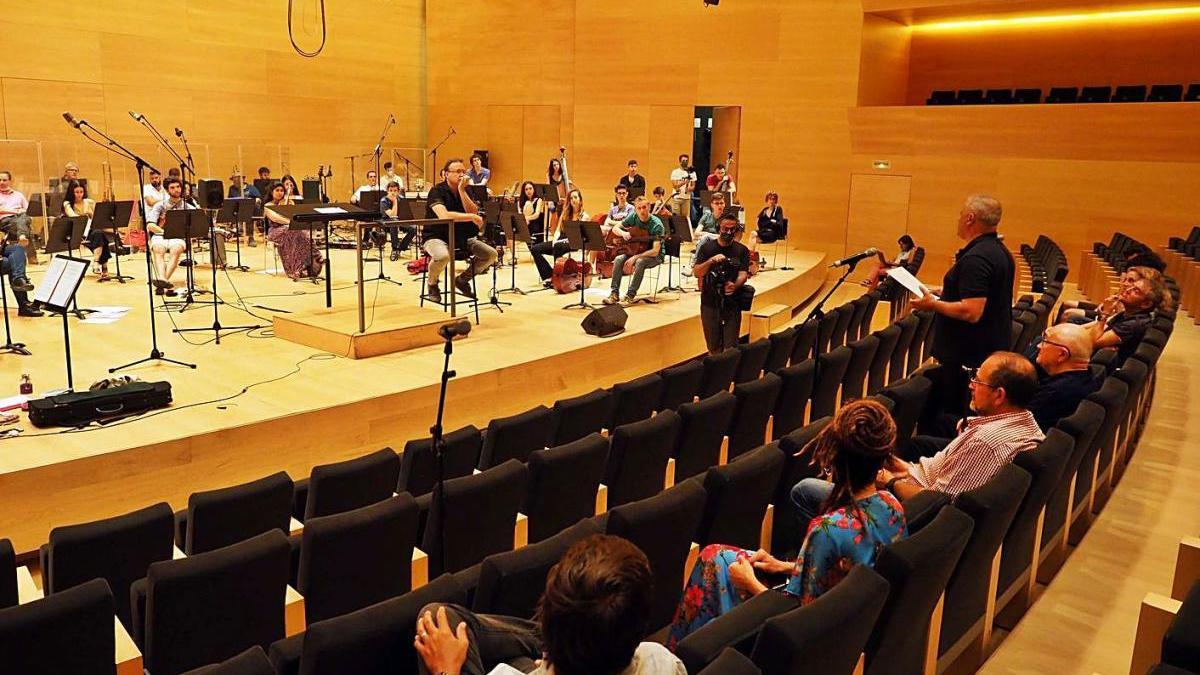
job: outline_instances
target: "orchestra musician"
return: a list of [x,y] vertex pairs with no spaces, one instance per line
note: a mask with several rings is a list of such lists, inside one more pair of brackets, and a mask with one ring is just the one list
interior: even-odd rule
[[295,180],[293,176],[289,174],[285,174],[282,178],[280,182],[283,186],[285,190],[285,194],[291,198],[293,204],[303,201],[299,183]]
[[[466,168],[462,159],[452,158],[446,162],[442,170],[443,180],[430,189],[426,206],[425,218],[470,222],[475,225],[477,235],[482,233],[483,219],[479,214],[479,208],[467,192]],[[452,254],[447,245],[448,232],[444,229],[427,228],[424,248],[431,258],[428,269],[427,297],[434,302],[441,302],[439,280],[442,272],[450,262]],[[476,298],[470,283],[472,277],[484,273],[497,260],[497,250],[476,236],[472,236],[465,243],[469,255],[467,268],[454,279],[456,289],[469,298]]]
[[278,249],[281,262],[288,277],[294,281],[306,276],[314,280],[318,276],[325,259],[317,247],[313,245],[310,231],[305,229],[289,229],[291,219],[275,211],[272,207],[295,205],[295,198],[282,183],[276,182],[271,185],[268,191],[270,198],[264,206],[264,218],[268,226],[267,239],[275,244]]
[[531,234],[537,239],[541,239],[546,230],[545,224],[547,207],[543,200],[537,197],[534,182],[525,180],[520,187],[517,204],[526,220]]
[[532,246],[531,253],[544,287],[548,288],[552,286],[553,265],[545,259],[548,254],[555,261],[561,256],[568,254],[571,250],[569,243],[563,234],[561,223],[588,220],[588,215],[583,207],[583,200],[581,192],[577,189],[572,189],[569,193],[569,200],[562,218],[554,228],[553,234],[544,241]]
[[706,180],[706,185],[710,191],[725,192],[736,192],[736,187],[730,175],[728,175],[725,163],[718,163],[715,168],[713,173],[708,176]]
[[[615,201],[601,224],[602,232],[606,237],[613,228],[621,223],[634,213],[634,206],[628,202],[628,188],[619,184],[614,189]],[[589,256],[592,267],[596,268],[600,251],[591,251]]]
[[671,205],[671,201],[666,200],[665,189],[661,186],[656,186],[653,190],[654,201],[651,212],[660,217],[670,217],[673,213]]
[[86,186],[78,181],[70,181],[65,186],[65,193],[66,197],[63,204],[63,215],[70,217],[86,217],[88,220],[84,235],[85,246],[92,252],[96,272],[99,276],[98,281],[106,281],[110,279],[107,268],[107,261],[112,257],[107,237],[103,231],[92,229],[92,216],[94,215],[95,203],[88,195]]
[[402,177],[393,171],[393,163],[389,161],[383,164],[383,176],[379,179],[378,184],[384,188],[394,182],[399,186],[400,192],[402,195],[406,188]]
[[680,165],[671,171],[670,180],[674,190],[672,209],[674,213],[688,217],[690,225],[692,219],[691,214],[691,202],[697,179],[694,168],[690,166],[688,154],[682,154],[678,157]]
[[[401,251],[407,249],[416,234],[416,227],[412,225],[401,225],[387,228],[392,248],[390,260],[395,261],[399,259]],[[399,205],[403,188],[399,182],[393,181],[387,184],[387,194],[380,199],[379,206],[380,213],[387,219],[396,220],[399,216]],[[400,239],[400,231],[404,231],[404,238]]]
[[[765,206],[759,213],[757,219],[757,230],[764,233],[769,231],[773,233],[775,239],[780,238],[782,221],[785,219],[783,208],[778,205],[779,197],[776,192],[772,191],[765,194]],[[764,239],[768,243],[772,243],[768,240]]]
[[486,186],[490,180],[491,170],[483,166],[483,160],[481,155],[477,153],[471,155],[470,160],[471,168],[468,173],[469,185]]
[[180,260],[187,246],[185,239],[163,237],[167,211],[178,210],[191,210],[196,208],[184,199],[182,181],[173,176],[166,179],[164,186],[167,193],[167,198],[156,203],[147,216],[147,229],[151,235],[149,246],[154,259],[157,278],[153,280],[157,295],[176,296],[171,278],[179,266]]
[[637,159],[629,159],[627,166],[627,174],[623,176],[619,179],[619,184],[624,185],[631,190],[636,189],[645,190],[646,186],[645,178],[638,174],[639,165]]
[[[612,231],[626,241],[632,240],[632,234],[625,228],[638,227],[647,231],[650,238],[649,245],[642,253],[617,255],[613,263],[613,274],[610,294],[603,302],[607,305],[621,303],[625,305],[633,304],[646,270],[658,266],[663,260],[662,239],[664,235],[664,228],[661,219],[650,213],[651,205],[644,195],[635,198],[634,207],[635,211],[622,222],[614,226]],[[627,274],[632,275],[624,300],[620,299],[620,284],[622,277]],[[619,191],[624,189],[618,185]]]
[[379,189],[379,184],[375,170],[368,170],[366,173],[366,182],[356,188],[350,199],[351,203],[355,204],[359,204],[363,192],[371,191],[375,191]]
[[[702,214],[692,231],[692,239],[695,245],[689,267],[695,267],[699,250],[706,242],[716,238],[718,234],[720,218],[726,209],[725,194],[721,192],[712,192],[710,196],[710,207],[704,209]],[[690,273],[687,267],[681,271],[686,276]]]
[[4,234],[7,242],[19,245],[23,248],[30,264],[37,264],[36,248],[30,245],[30,236],[32,232],[32,218],[27,214],[28,200],[23,193],[12,187],[12,174],[6,170],[0,172],[0,229]]

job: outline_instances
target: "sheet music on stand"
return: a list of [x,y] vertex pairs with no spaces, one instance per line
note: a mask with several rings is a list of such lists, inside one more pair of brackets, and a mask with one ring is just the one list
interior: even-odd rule
[[65,312],[87,273],[89,262],[85,259],[76,258],[59,254],[53,257],[41,282],[35,290],[33,299],[57,312]]

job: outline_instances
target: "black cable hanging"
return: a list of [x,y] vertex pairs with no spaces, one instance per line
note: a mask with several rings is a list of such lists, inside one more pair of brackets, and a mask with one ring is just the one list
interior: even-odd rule
[[320,54],[323,50],[326,42],[327,32],[326,23],[325,4],[325,0],[318,0],[320,9],[321,27],[321,39],[320,44],[316,50],[312,52],[306,52],[296,42],[293,29],[293,7],[295,0],[288,0],[288,17],[287,15],[289,39],[295,51],[300,55],[307,58],[313,58]]

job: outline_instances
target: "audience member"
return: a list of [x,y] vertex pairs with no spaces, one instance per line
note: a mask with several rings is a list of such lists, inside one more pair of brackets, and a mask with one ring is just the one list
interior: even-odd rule
[[1053,427],[1059,420],[1072,414],[1081,400],[1099,388],[1101,382],[1089,371],[1090,359],[1093,351],[1091,335],[1087,329],[1073,324],[1060,324],[1047,329],[1032,348],[1035,354],[1033,362],[1038,372],[1039,384],[1037,392],[1029,403],[1028,408],[1043,431]]
[[1162,275],[1149,268],[1141,267],[1143,278],[1123,287],[1119,294],[1119,311],[1109,316],[1102,310],[1099,319],[1085,325],[1092,335],[1094,349],[1114,347],[1118,350],[1118,362],[1122,362],[1134,352],[1155,317],[1155,311],[1169,311],[1173,306],[1173,300],[1166,287]]
[[[1082,324],[1088,323],[1098,318],[1100,305],[1082,300],[1063,300],[1054,323],[1068,322]],[[1154,274],[1156,272],[1149,268],[1138,266],[1127,267],[1118,279],[1118,292],[1107,298],[1102,304],[1107,303],[1111,305],[1119,300],[1120,293],[1128,286],[1143,278],[1144,273]]]
[[476,614],[458,605],[429,605],[421,611],[415,642],[421,674],[483,675],[504,664],[517,667],[520,672],[550,675],[685,675],[683,664],[659,643],[640,641],[650,627],[646,625],[652,598],[652,573],[646,556],[628,540],[608,535],[594,535],[574,544],[549,573],[534,621],[502,616]]
[[790,574],[786,584],[779,589],[805,605],[831,589],[857,564],[873,565],[880,549],[908,536],[903,508],[893,495],[876,487],[876,476],[894,448],[897,431],[890,413],[880,403],[863,398],[847,404],[804,450],[831,480],[814,480],[821,485],[821,498],[815,501],[813,510],[804,519],[806,535],[796,562],[780,561],[764,550],[754,552],[719,544],[705,546],[693,568],[666,642],[673,650],[680,640],[750,597],[771,590],[755,573]]
[[911,261],[912,257],[916,250],[915,242],[910,235],[904,234],[897,240],[899,251],[895,259],[889,262],[885,257],[882,251],[877,252],[878,263],[866,279],[860,283],[872,290],[876,288],[889,269],[903,266]]

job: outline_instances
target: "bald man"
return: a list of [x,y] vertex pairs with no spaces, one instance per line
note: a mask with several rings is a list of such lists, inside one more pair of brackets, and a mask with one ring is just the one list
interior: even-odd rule
[[1093,343],[1091,333],[1083,326],[1072,324],[1058,324],[1047,329],[1036,344],[1035,364],[1039,372],[1039,389],[1028,406],[1043,431],[1053,427],[1059,420],[1072,414],[1081,400],[1098,389],[1100,382],[1090,370],[1089,365],[1093,350]]

